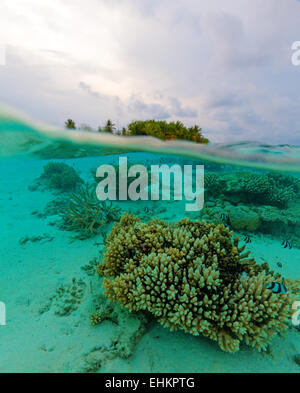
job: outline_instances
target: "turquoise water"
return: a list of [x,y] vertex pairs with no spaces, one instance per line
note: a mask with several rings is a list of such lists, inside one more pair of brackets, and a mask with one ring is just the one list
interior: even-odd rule
[[[299,372],[297,361],[300,351],[297,303],[299,296],[300,260],[300,148],[296,146],[270,146],[253,142],[202,146],[185,142],[163,142],[150,138],[131,138],[85,132],[59,130],[32,122],[10,112],[2,111],[0,118],[0,191],[1,230],[0,323],[0,372]],[[151,171],[151,165],[179,166],[192,165],[204,165],[204,207],[199,211],[186,211],[187,200],[122,200],[100,203],[96,196],[96,169],[103,164],[118,166],[120,157],[128,159],[128,166],[139,164]],[[240,244],[233,242],[238,236]]]

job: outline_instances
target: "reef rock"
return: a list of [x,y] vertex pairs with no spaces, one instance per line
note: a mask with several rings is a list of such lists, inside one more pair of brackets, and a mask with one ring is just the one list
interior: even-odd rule
[[260,218],[258,214],[252,210],[251,210],[246,207],[240,206],[238,207],[233,207],[229,209],[228,214],[230,218],[230,222],[233,229],[237,231],[243,230],[248,231],[254,231],[258,230],[261,224],[261,222]]

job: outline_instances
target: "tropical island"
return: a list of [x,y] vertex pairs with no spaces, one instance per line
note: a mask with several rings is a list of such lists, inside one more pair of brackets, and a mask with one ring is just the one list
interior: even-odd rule
[[[192,141],[197,143],[208,144],[209,140],[203,136],[202,129],[197,124],[191,127],[187,127],[180,121],[173,122],[159,121],[156,120],[134,121],[129,124],[127,128],[123,127],[122,130],[118,130],[113,122],[109,118],[104,127],[98,127],[97,132],[106,132],[118,135],[127,136],[150,136],[158,138],[162,140],[177,140],[175,139]],[[70,129],[77,129],[75,122],[71,119],[68,119],[65,123],[65,128]],[[88,131],[95,131],[89,126],[83,123],[78,129]]]

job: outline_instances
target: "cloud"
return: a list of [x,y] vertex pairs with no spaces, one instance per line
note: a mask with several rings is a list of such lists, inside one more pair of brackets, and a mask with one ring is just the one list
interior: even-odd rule
[[[134,118],[135,120],[142,119],[150,119],[154,118],[158,120],[165,120],[169,118],[170,116],[168,110],[161,105],[156,103],[152,103],[148,104],[144,102],[140,99],[136,99],[134,97],[128,105],[128,110]],[[138,117],[136,117],[137,115],[138,113]]]
[[197,111],[190,107],[183,107],[181,102],[180,102],[178,98],[174,97],[169,97],[169,99],[172,109],[172,114],[179,117],[196,118],[198,114]]
[[62,125],[66,117],[73,117],[79,123],[86,123],[96,127],[110,117],[120,128],[134,119],[153,118],[171,120],[181,120],[188,125],[199,124],[207,136],[214,141],[248,139],[279,143],[300,143],[299,105],[300,101],[299,81],[300,68],[291,64],[291,44],[299,39],[299,28],[300,10],[299,3],[293,0],[278,2],[271,0],[236,0],[201,2],[194,0],[183,2],[179,0],[152,1],[144,0],[90,0],[88,7],[80,0],[62,2],[58,0],[11,0],[1,2],[0,46],[5,44],[7,65],[0,68],[0,100],[17,107],[33,116],[51,123]]
[[102,98],[101,97],[99,93],[95,91],[92,90],[91,86],[83,82],[80,82],[79,85],[80,89],[84,90],[85,91],[90,95],[98,99]]
[[245,105],[247,102],[247,97],[245,97],[244,93],[240,91],[232,91],[228,86],[228,88],[221,91],[214,90],[211,92],[207,103],[208,109],[215,109],[235,107],[239,107]]

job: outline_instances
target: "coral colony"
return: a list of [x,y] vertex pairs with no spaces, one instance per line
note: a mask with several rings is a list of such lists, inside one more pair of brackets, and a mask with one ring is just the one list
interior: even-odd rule
[[58,162],[50,162],[44,166],[44,170],[42,174],[39,179],[43,183],[44,183],[50,188],[65,191],[71,191],[75,189],[77,185],[83,183],[82,179],[78,175],[74,168],[64,163]]
[[109,222],[118,220],[120,210],[110,204],[103,201],[99,201],[96,196],[94,187],[86,184],[84,186],[80,187],[77,193],[73,193],[70,198],[65,210],[61,215],[62,221],[60,225],[61,229],[72,231],[79,233],[78,237],[81,239],[85,239],[97,235],[100,229],[106,226]]
[[286,328],[292,313],[292,306],[300,285],[300,281],[284,280],[287,289],[286,293],[275,293],[270,289],[273,282],[282,282],[283,278],[270,270],[267,264],[259,265],[249,257],[249,252],[245,252],[245,245],[240,247],[238,238],[232,239],[232,233],[223,224],[219,225],[185,219],[169,224],[162,220],[156,218],[145,224],[137,217],[125,213],[119,223],[115,224],[106,241],[106,250],[103,263],[98,266],[98,274],[106,276],[103,284],[106,296],[133,312],[148,311],[164,326],[174,330],[181,329],[194,335],[203,335],[217,342],[222,350],[233,353],[239,350],[240,344],[244,343],[261,351],[265,351],[272,337]]
[[[187,211],[199,211],[203,208],[204,200],[204,165],[196,165],[196,177],[193,183],[193,165],[184,165],[184,174],[180,165],[174,165],[170,168],[166,165],[151,165],[151,184],[149,193],[149,175],[147,168],[142,165],[131,165],[128,171],[127,157],[119,157],[119,163],[118,180],[115,167],[111,165],[102,165],[97,169],[96,178],[105,178],[99,182],[96,192],[99,200],[104,201],[108,199],[112,201],[119,200],[123,201],[129,199],[133,201],[141,200],[145,201],[149,201],[149,194],[152,201],[158,201],[160,198],[160,173],[162,177],[162,185],[161,192],[162,200],[171,200],[171,174],[173,174],[174,184],[174,200],[182,200],[184,191],[184,196],[187,201],[194,201],[194,203],[186,203],[185,207]],[[130,183],[128,188],[128,178],[136,178]],[[193,184],[195,187],[195,192],[193,192]]]
[[214,173],[207,173],[205,177],[205,187],[214,198],[223,195],[229,200],[239,202],[254,203],[258,205],[268,205],[283,208],[287,207],[290,202],[296,199],[297,195],[300,191],[300,181],[297,179],[290,176],[285,176],[280,174],[274,173],[263,174],[246,172],[239,172],[235,173],[224,173],[220,174]]
[[273,172],[256,172],[252,171],[230,172],[211,172],[205,171],[205,206],[200,215],[205,221],[228,224],[228,217],[230,221],[229,224],[230,229],[243,233],[246,242],[250,232],[266,234],[267,233],[278,239],[284,248],[290,250],[295,247],[300,247],[300,212],[299,208],[300,194],[300,182],[299,178]]

